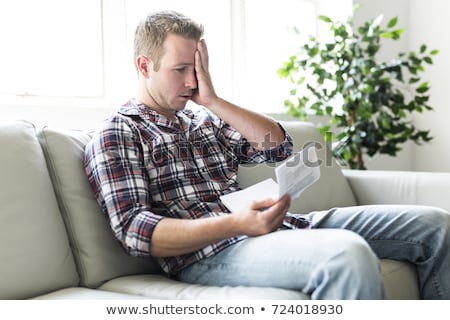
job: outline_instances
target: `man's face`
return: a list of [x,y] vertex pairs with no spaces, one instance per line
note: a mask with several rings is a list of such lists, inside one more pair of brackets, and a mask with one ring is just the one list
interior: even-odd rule
[[177,35],[169,34],[166,38],[163,44],[163,55],[160,61],[160,67],[158,71],[153,71],[153,64],[149,70],[149,77],[147,81],[147,90],[153,101],[151,107],[161,114],[169,115],[173,115],[176,111],[184,109],[186,103],[190,100],[194,90],[197,88],[197,80],[195,74],[195,53],[197,49],[197,40],[186,39]]

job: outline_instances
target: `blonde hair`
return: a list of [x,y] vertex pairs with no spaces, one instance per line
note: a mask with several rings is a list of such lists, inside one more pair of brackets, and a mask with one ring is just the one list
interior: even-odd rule
[[155,13],[150,14],[140,22],[136,28],[134,42],[134,61],[141,54],[146,56],[153,61],[155,71],[159,71],[160,61],[164,53],[163,50],[163,43],[168,33],[172,33],[181,36],[187,39],[200,40],[204,31],[203,26],[197,23],[188,17],[175,11],[160,11]]

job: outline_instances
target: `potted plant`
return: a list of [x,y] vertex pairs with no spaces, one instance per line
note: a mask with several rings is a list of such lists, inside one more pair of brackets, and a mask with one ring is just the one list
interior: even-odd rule
[[[378,153],[394,156],[402,149],[401,145],[410,139],[418,144],[432,140],[428,130],[420,130],[415,127],[410,118],[412,113],[433,109],[429,104],[429,82],[421,80],[420,74],[425,70],[424,65],[433,63],[432,56],[437,54],[438,50],[430,50],[423,44],[417,52],[400,53],[389,62],[377,61],[377,54],[382,46],[381,39],[398,40],[404,30],[396,27],[397,17],[390,19],[386,26],[382,27],[383,15],[375,19],[371,20],[356,29],[351,18],[345,22],[333,21],[325,16],[319,16],[320,21],[329,25],[334,40],[323,44],[313,37],[301,45],[298,53],[290,57],[278,71],[279,75],[290,80],[294,86],[284,104],[289,108],[288,114],[305,120],[309,114],[328,116],[329,120],[320,129],[327,143],[333,143],[333,153],[337,159],[341,159],[352,169],[366,169],[364,155],[372,157]],[[330,135],[331,129],[337,133]]]

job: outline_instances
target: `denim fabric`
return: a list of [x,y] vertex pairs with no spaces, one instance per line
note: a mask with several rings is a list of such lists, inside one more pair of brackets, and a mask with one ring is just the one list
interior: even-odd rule
[[416,206],[362,206],[341,208],[309,213],[312,223],[312,230],[280,230],[267,235],[247,239],[232,246],[212,257],[202,260],[180,272],[179,279],[186,282],[207,285],[252,286],[284,288],[297,290],[310,295],[312,299],[381,299],[385,298],[378,258],[407,261],[417,265],[421,297],[425,299],[450,299],[450,215],[443,210],[434,207]]

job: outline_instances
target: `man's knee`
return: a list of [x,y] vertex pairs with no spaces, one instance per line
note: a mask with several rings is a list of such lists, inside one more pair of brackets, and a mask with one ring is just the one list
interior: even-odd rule
[[339,235],[336,237],[335,242],[337,247],[333,260],[337,259],[341,261],[342,267],[348,270],[353,270],[350,272],[355,272],[355,275],[367,272],[379,272],[379,260],[367,242],[359,235],[351,231],[345,230],[340,230]]
[[384,291],[379,261],[367,242],[359,235],[351,231],[339,229],[334,232],[333,242],[331,241],[335,247],[334,253],[328,257],[328,261],[323,261],[318,267],[311,282],[315,284],[317,288],[323,288],[323,293],[319,289],[319,294],[329,295],[347,299],[380,299],[384,297]]

